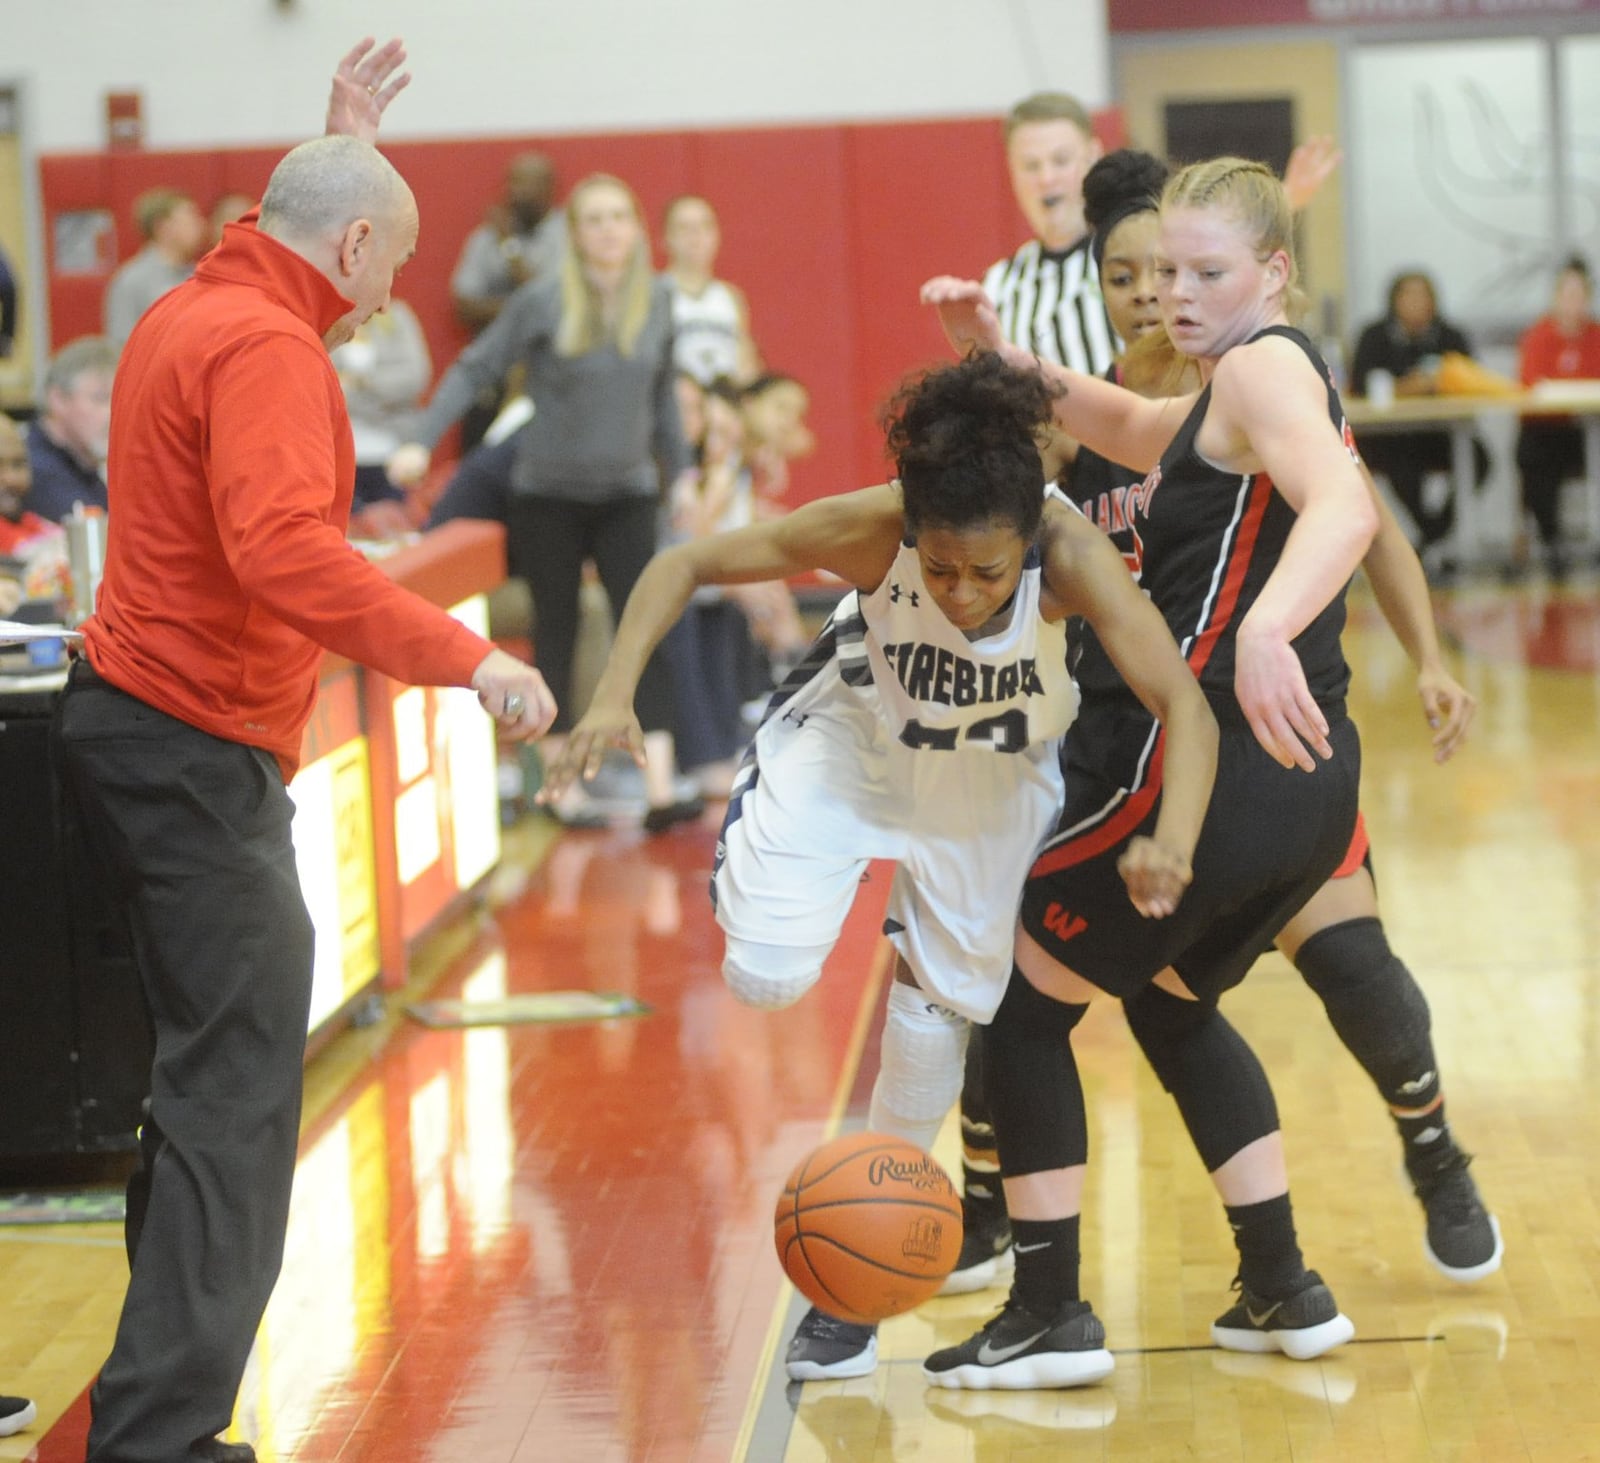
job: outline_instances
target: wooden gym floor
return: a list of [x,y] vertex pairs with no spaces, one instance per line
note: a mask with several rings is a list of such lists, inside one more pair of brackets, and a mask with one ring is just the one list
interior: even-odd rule
[[[1225,1355],[1208,1346],[1207,1326],[1227,1301],[1233,1251],[1219,1207],[1167,1100],[1138,1060],[1114,1005],[1100,1004],[1077,1034],[1091,1110],[1092,1170],[1084,1224],[1085,1290],[1106,1322],[1118,1369],[1106,1385],[1074,1392],[982,1396],[925,1389],[919,1359],[983,1321],[998,1295],[942,1299],[883,1328],[884,1363],[871,1379],[787,1388],[781,1347],[798,1309],[771,1252],[771,1209],[785,1173],[819,1139],[864,1115],[884,966],[877,927],[887,880],[875,869],[822,983],[797,1009],[769,1015],[742,1009],[721,988],[719,938],[704,896],[715,821],[650,840],[631,832],[550,835],[540,819],[522,825],[495,887],[496,912],[457,925],[431,948],[432,993],[476,996],[575,987],[636,993],[652,1014],[598,1025],[430,1031],[393,1012],[380,1028],[346,1033],[315,1058],[286,1265],[246,1379],[235,1430],[269,1463],[670,1463],[748,1459],[755,1463],[1013,1463],[1046,1459],[1564,1462],[1600,1457],[1600,895],[1600,611],[1591,582],[1568,590],[1458,590],[1441,609],[1462,644],[1459,671],[1483,703],[1472,741],[1453,766],[1432,766],[1403,657],[1358,597],[1348,640],[1365,751],[1364,801],[1391,941],[1428,990],[1451,1118],[1506,1236],[1504,1271],[1473,1287],[1449,1284],[1422,1259],[1420,1211],[1399,1177],[1399,1148],[1380,1104],[1288,964],[1267,956],[1228,1008],[1266,1060],[1281,1106],[1304,1248],[1358,1327],[1358,1340],[1317,1364]],[[0,1390],[37,1398],[38,1425],[0,1443],[0,1459],[82,1460],[89,1382],[108,1345],[126,1272],[114,1226],[0,1230]],[[939,1154],[955,1163],[953,1124]]]

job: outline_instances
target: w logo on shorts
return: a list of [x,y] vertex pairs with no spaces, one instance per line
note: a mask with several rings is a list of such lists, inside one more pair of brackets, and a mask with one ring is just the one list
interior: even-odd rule
[[1088,921],[1081,917],[1075,916],[1058,902],[1052,901],[1047,907],[1043,921],[1044,926],[1061,942],[1065,943],[1087,929]]

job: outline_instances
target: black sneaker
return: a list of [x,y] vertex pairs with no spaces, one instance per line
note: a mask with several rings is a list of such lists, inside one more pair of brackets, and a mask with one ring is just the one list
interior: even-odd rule
[[923,1374],[929,1383],[946,1388],[1026,1390],[1080,1386],[1100,1381],[1114,1370],[1114,1360],[1105,1346],[1105,1329],[1086,1301],[1069,1302],[1054,1318],[1041,1318],[1022,1305],[1013,1294],[999,1313],[963,1344],[933,1353],[924,1363]]
[[1012,1249],[1013,1238],[1008,1216],[1003,1206],[993,1202],[976,1203],[969,1197],[963,1200],[963,1241],[956,1265],[939,1290],[939,1295],[956,1295],[981,1291],[1010,1278],[1014,1268]]
[[1498,1222],[1486,1209],[1468,1169],[1471,1158],[1456,1148],[1427,1174],[1409,1176],[1426,1215],[1425,1256],[1445,1277],[1468,1284],[1498,1271],[1504,1253]]
[[1296,1361],[1310,1360],[1353,1338],[1355,1326],[1341,1313],[1331,1292],[1314,1271],[1306,1272],[1304,1288],[1293,1296],[1276,1302],[1253,1296],[1236,1278],[1233,1286],[1241,1292],[1239,1301],[1212,1324],[1211,1333],[1214,1343],[1226,1350],[1251,1353],[1280,1351]]
[[789,1344],[785,1365],[788,1377],[800,1381],[850,1378],[868,1375],[875,1369],[877,1357],[877,1329],[875,1325],[852,1323],[827,1315],[812,1306],[801,1320]]
[[28,1399],[10,1396],[0,1396],[0,1437],[9,1436],[27,1427],[37,1419],[37,1409],[35,1403]]

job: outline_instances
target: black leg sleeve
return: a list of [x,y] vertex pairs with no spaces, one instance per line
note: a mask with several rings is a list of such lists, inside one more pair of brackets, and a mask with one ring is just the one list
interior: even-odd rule
[[1213,1003],[1181,999],[1151,984],[1123,1004],[1130,1027],[1164,1088],[1173,1096],[1207,1172],[1214,1172],[1243,1148],[1278,1129],[1278,1116],[1270,1085],[1254,1052]]
[[1020,971],[1013,969],[1008,991],[988,1031],[984,1063],[984,1079],[1004,1176],[1009,1177],[1082,1165],[1087,1160],[1087,1131],[1083,1092],[1069,1037],[1088,1007],[1061,1003],[1038,992]]

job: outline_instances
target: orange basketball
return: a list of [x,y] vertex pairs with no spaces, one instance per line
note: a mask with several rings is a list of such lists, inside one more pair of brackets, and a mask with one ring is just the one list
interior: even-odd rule
[[793,1169],[775,1213],[775,1241],[781,1264],[798,1290],[819,1309],[842,1320],[869,1324],[911,1310],[936,1293],[957,1262],[963,1238],[961,1201],[947,1174],[929,1154],[905,1140],[873,1132],[841,1136],[816,1149]]

